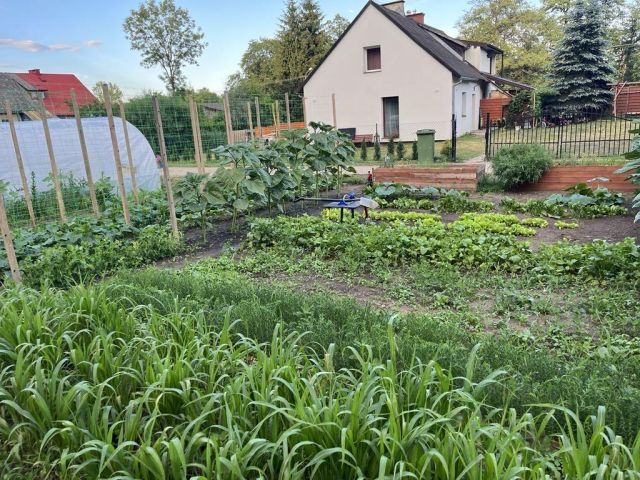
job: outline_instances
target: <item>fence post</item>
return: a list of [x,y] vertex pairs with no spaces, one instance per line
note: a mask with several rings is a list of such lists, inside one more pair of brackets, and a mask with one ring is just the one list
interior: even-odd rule
[[255,96],[256,117],[259,139],[259,143],[262,144],[263,136],[263,132],[261,122],[260,107],[259,98]]
[[255,139],[253,123],[252,115],[251,104],[250,102],[247,102],[247,110],[250,133],[250,136],[252,143],[256,140]]
[[192,133],[194,145],[194,154],[198,172],[200,175],[205,173],[202,148],[199,127],[199,121],[197,107],[191,95],[189,95],[188,100],[190,115],[191,119]]
[[488,160],[490,156],[490,141],[491,143],[490,134],[490,126],[491,128],[490,119],[490,113],[486,112],[485,129],[485,159]]
[[558,143],[558,147],[556,150],[556,158],[561,158],[562,154],[562,146],[563,126],[563,120],[561,117],[559,128]]
[[285,94],[285,103],[286,113],[287,127],[289,131],[292,129],[291,124],[290,105],[289,94],[287,91]]
[[98,219],[101,215],[94,184],[84,132],[76,96],[75,89],[71,89],[70,93],[71,95],[72,106],[76,123],[85,170],[86,179],[93,211]]
[[162,160],[162,166],[165,183],[167,199],[170,217],[170,221],[173,234],[175,238],[179,238],[179,233],[177,219],[168,166],[168,160],[159,105],[157,97],[155,94],[152,98],[152,102],[160,152]]
[[451,133],[452,137],[451,142],[452,149],[451,147],[451,155],[453,162],[456,162],[457,150],[457,123],[455,114],[452,114],[451,125],[452,130]]
[[121,99],[119,102],[119,107],[120,115],[122,120],[125,143],[126,148],[131,179],[131,185],[134,197],[134,201],[137,205],[139,202],[139,198],[135,170],[128,132],[128,125],[126,119],[124,104]]
[[36,228],[36,218],[32,202],[30,190],[24,167],[23,161],[15,127],[11,104],[7,99],[4,105],[10,128],[13,145],[23,188],[25,201],[28,211],[32,227]]
[[4,201],[4,189],[2,184],[0,184],[0,228],[3,238],[4,245],[11,273],[12,278],[16,283],[20,283],[22,279],[10,229],[6,212]]
[[337,124],[336,105],[336,98],[335,93],[332,93],[332,109],[334,128],[338,129],[337,128]]
[[123,211],[124,218],[127,225],[131,224],[130,219],[123,174],[119,147],[115,127],[109,89],[107,83],[102,83],[102,89],[110,134],[118,184],[119,185],[120,195]]
[[303,120],[306,129],[308,127],[307,118],[306,101],[306,97],[303,96],[302,99]]
[[62,191],[58,174],[58,170],[48,125],[47,114],[43,99],[40,99],[40,113],[42,117],[43,129],[50,162],[52,179],[56,195],[56,199],[59,212],[60,218],[63,223],[66,222],[66,213]]
[[275,122],[276,130],[276,137],[280,137],[280,115],[279,102],[280,101],[276,100],[274,106],[274,113],[276,124]]
[[225,117],[225,123],[227,128],[228,144],[234,144],[233,132],[233,128],[230,108],[229,97],[226,91],[223,98],[223,106]]

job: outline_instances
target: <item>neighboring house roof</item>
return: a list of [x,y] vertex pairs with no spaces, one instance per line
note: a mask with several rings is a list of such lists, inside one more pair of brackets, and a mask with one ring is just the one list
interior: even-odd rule
[[204,109],[208,110],[221,112],[225,110],[224,109],[222,103],[216,103],[208,102],[202,104]]
[[[482,73],[472,65],[460,58],[440,41],[455,44],[450,46],[453,50],[457,46],[464,48],[465,44],[461,41],[448,36],[442,31],[426,25],[420,24],[410,18],[376,3],[372,0],[369,0],[348,27],[342,34],[323,58],[309,74],[303,82],[303,87],[308,82],[341,41],[364,12],[370,6],[375,8],[399,28],[419,46],[458,77],[471,80],[486,80]],[[438,40],[437,36],[442,37]]]
[[75,89],[77,100],[80,107],[94,102],[97,98],[90,92],[74,74],[51,74],[41,73],[40,70],[35,69],[25,73],[18,73],[15,75],[37,89],[45,92],[44,104],[47,111],[56,116],[70,116],[74,114],[70,104],[71,98],[70,90]]
[[533,86],[513,80],[498,76],[487,73],[482,73],[485,77],[494,83],[500,85],[508,85],[516,87],[520,89],[529,90],[536,90]]
[[400,28],[403,32],[428,53],[452,72],[456,76],[472,80],[486,80],[481,72],[467,62],[459,58],[456,54],[452,52],[436,38],[436,34],[431,27],[426,27],[403,15],[397,12],[384,7],[374,2],[370,1],[368,5],[372,5],[385,16]]
[[469,40],[461,40],[461,42],[463,42],[467,44],[467,45],[480,47],[486,49],[484,50],[489,50],[499,54],[503,54],[504,52],[503,50],[496,46],[490,43],[486,42],[477,41]]
[[29,92],[34,91],[33,87],[27,84],[14,74],[10,73],[0,73],[0,113],[6,113],[5,108],[5,101],[9,101],[11,105],[11,109],[14,113],[23,112],[37,112],[39,107],[35,99],[32,98]]

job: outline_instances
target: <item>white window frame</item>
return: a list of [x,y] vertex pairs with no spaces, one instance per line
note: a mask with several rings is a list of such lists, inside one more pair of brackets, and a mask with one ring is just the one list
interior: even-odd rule
[[379,49],[380,53],[380,65],[382,65],[381,45],[372,45],[363,48],[363,69],[364,73],[371,73],[380,72],[383,68],[369,70],[368,67],[368,50],[375,49]]

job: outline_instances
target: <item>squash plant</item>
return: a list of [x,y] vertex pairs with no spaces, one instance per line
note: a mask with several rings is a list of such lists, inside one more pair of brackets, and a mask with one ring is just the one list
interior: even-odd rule
[[[621,168],[616,171],[616,173],[626,173],[632,171],[636,172],[630,174],[628,178],[631,182],[639,185],[639,191],[640,189],[640,134],[640,129],[633,129],[629,132],[636,135],[631,142],[631,150],[625,154],[625,159],[631,160]],[[640,208],[640,192],[633,198],[633,208]],[[634,220],[636,222],[640,221],[640,211],[638,211]]]
[[213,209],[217,209],[221,207],[226,203],[224,198],[211,182],[208,181],[208,176],[204,174],[187,173],[187,175],[179,180],[174,187],[174,194],[176,202],[176,210],[183,222],[188,223],[192,221],[196,222],[201,228],[203,242],[207,241],[207,229],[212,225],[209,221]]

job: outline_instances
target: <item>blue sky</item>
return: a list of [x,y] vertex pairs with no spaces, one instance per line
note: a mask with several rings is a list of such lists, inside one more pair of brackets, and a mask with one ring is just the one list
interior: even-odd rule
[[[163,86],[158,77],[159,69],[144,69],[139,64],[139,54],[131,50],[122,30],[122,22],[129,12],[139,4],[141,0],[113,0],[105,2],[94,0],[0,0],[0,16],[2,23],[0,34],[0,71],[17,72],[35,68],[51,73],[74,73],[89,87],[101,80],[116,82],[129,95],[140,93],[144,89],[161,90]],[[209,44],[198,65],[186,68],[187,81],[195,88],[205,87],[218,92],[223,91],[226,78],[236,70],[242,53],[251,39],[273,35],[278,29],[278,19],[285,0],[176,0],[177,4],[187,8],[205,33],[205,39]],[[407,0],[406,8],[425,12],[427,23],[453,34],[456,21],[467,7],[467,0]],[[366,0],[319,0],[327,17],[339,13],[351,20],[364,4]]]

